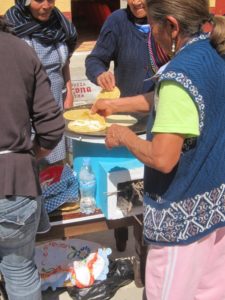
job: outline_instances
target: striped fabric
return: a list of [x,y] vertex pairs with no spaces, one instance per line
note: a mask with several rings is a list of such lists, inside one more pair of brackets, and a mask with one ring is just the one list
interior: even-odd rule
[[69,49],[69,52],[71,55],[75,48],[77,36],[76,30],[73,24],[67,20],[67,18],[55,7],[53,10],[49,20],[46,22],[39,22],[34,19],[31,14],[29,10],[25,5],[27,0],[17,0],[15,5],[6,12],[6,18],[12,26],[14,31],[17,36],[22,38],[28,36],[39,39],[42,43],[48,45],[53,43],[64,42],[66,43]]

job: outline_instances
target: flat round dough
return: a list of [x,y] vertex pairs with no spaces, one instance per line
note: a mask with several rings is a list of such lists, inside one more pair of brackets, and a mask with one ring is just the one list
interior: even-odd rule
[[101,124],[97,121],[91,120],[93,121],[78,120],[76,121],[70,121],[68,125],[68,129],[74,132],[81,133],[89,133],[101,131],[105,129],[106,129],[106,124],[104,125]]
[[88,109],[78,109],[74,110],[69,110],[63,113],[63,117],[67,120],[71,121],[76,120],[82,116],[83,115],[90,112],[90,110]]
[[61,211],[65,211],[78,210],[80,208],[79,203],[75,202],[70,202],[72,203],[65,203],[57,209]]
[[118,114],[119,115],[114,114],[116,115],[111,115],[106,117],[106,123],[107,127],[109,127],[113,124],[115,124],[123,126],[131,126],[137,123],[138,122],[137,118],[134,117],[130,115],[126,115]]
[[113,87],[115,88],[111,91],[104,90],[104,89],[100,91],[101,92],[97,95],[96,99],[116,99],[120,97],[120,91],[118,87]]
[[75,118],[75,120],[69,122],[68,125],[68,129],[74,132],[85,133],[89,133],[101,131],[105,129],[106,129],[106,125],[105,118],[101,116],[98,114],[90,114],[90,110],[83,111],[80,115]]

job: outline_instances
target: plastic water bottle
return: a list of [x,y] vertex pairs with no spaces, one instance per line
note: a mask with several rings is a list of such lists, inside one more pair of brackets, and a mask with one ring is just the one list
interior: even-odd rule
[[85,214],[90,214],[94,212],[96,207],[95,195],[96,187],[96,180],[95,175],[92,170],[90,163],[90,159],[88,158],[84,158],[83,161],[79,174],[80,197],[80,211]]

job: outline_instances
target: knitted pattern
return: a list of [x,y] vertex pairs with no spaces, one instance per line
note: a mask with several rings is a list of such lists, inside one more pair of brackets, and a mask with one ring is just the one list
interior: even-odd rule
[[225,137],[224,133],[225,127],[225,62],[211,46],[206,36],[202,35],[194,39],[183,48],[168,65],[160,77],[159,83],[164,80],[175,81],[184,87],[195,103],[199,112],[200,128],[200,136],[194,139],[185,139],[183,150],[179,163],[170,174],[164,174],[149,168],[145,167],[145,195],[144,199],[145,205],[144,221],[145,229],[145,238],[147,242],[155,242],[161,244],[187,244],[197,240],[208,234],[217,228],[225,226]]

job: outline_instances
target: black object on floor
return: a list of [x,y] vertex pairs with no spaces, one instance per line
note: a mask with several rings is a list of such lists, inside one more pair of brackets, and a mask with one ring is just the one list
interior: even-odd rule
[[114,235],[116,242],[116,247],[117,251],[122,252],[124,252],[125,251],[128,238],[128,227],[118,227],[120,228],[115,228],[114,231]]
[[5,285],[3,281],[2,280],[1,278],[0,285],[0,300],[8,300],[7,294],[5,289]]
[[120,259],[115,261],[110,261],[109,268],[109,272],[106,280],[102,281],[96,281],[91,287],[80,289],[76,287],[67,288],[68,293],[73,300],[109,300],[114,296],[118,289],[132,282],[134,278],[133,266],[131,261],[128,259]]

